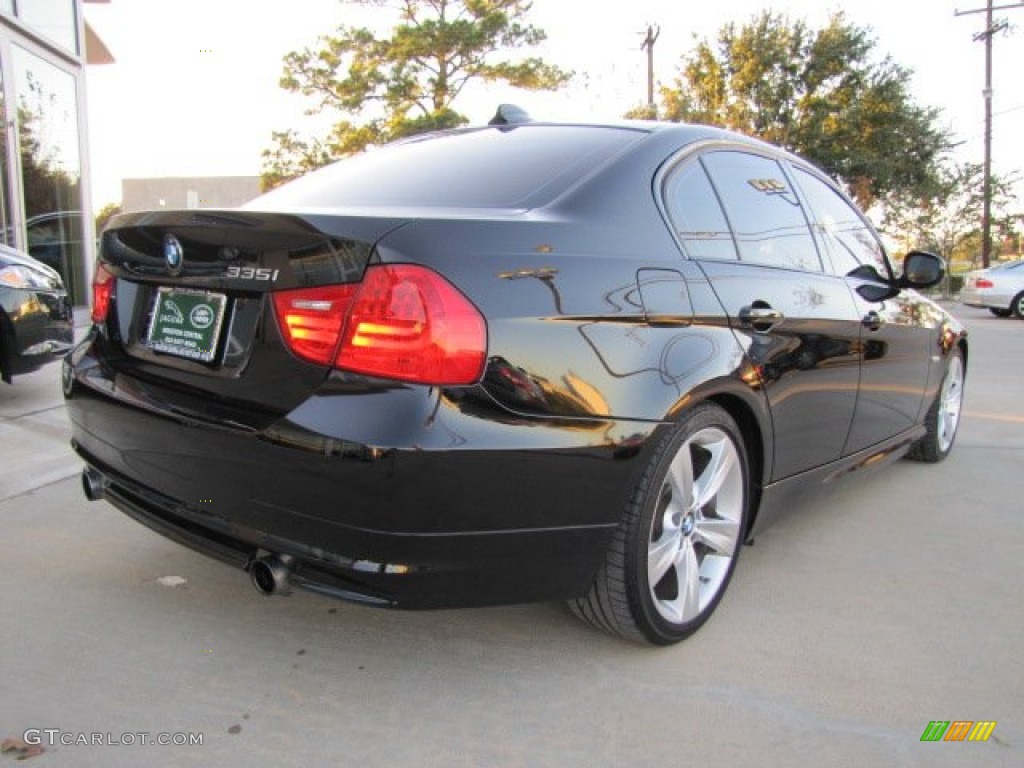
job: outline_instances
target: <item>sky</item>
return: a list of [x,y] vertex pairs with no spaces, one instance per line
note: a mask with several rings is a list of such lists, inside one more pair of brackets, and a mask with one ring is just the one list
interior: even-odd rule
[[[331,123],[326,115],[305,115],[315,103],[278,87],[285,54],[316,44],[317,37],[333,32],[341,23],[386,26],[387,12],[329,0],[113,0],[108,4],[86,4],[85,17],[114,54],[115,64],[89,67],[86,80],[94,209],[119,200],[121,178],[259,175],[262,150],[270,146],[272,130],[315,131]],[[516,102],[537,118],[560,120],[615,118],[646,100],[646,55],[640,48],[648,23],[661,27],[655,50],[655,81],[671,85],[682,57],[700,39],[713,38],[724,23],[744,23],[766,8],[820,27],[838,4],[819,0],[716,0],[704,3],[681,0],[535,0],[527,20],[545,30],[549,38],[535,53],[577,74],[568,88],[553,94],[516,91],[496,85],[469,89],[455,106],[475,123],[487,122],[499,102]],[[858,0],[843,9],[849,21],[871,29],[877,40],[876,52],[914,71],[912,92],[917,104],[942,108],[942,124],[953,131],[958,159],[982,162],[984,123],[984,44],[971,39],[984,27],[984,14],[955,16],[955,11],[983,7],[985,0]],[[996,13],[1012,26],[994,40],[993,94],[993,170],[1002,174],[1024,167],[1024,6]],[[1020,0],[1000,0],[996,5],[1010,5]]]

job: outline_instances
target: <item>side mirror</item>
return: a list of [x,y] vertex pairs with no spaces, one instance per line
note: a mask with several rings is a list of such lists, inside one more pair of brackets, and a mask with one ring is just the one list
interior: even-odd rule
[[920,251],[912,251],[905,256],[903,264],[903,274],[899,280],[899,288],[925,289],[938,284],[945,275],[945,263],[941,258],[931,253]]

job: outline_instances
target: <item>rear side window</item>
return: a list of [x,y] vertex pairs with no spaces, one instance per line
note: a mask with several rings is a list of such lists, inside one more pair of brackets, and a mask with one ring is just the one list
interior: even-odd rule
[[798,167],[795,171],[798,183],[807,200],[817,229],[825,242],[836,274],[847,275],[863,265],[873,266],[882,276],[888,276],[889,272],[882,245],[855,208],[824,182]]
[[346,206],[395,206],[473,208],[530,208],[547,203],[628,146],[648,135],[645,131],[606,127],[525,125],[513,127],[475,129],[387,145],[345,159],[281,187],[253,201],[246,207],[275,209]]
[[695,259],[737,260],[737,252],[728,224],[715,191],[699,162],[691,162],[674,173],[665,184],[665,202],[669,217],[688,256]]
[[779,163],[769,158],[739,151],[716,151],[704,155],[702,161],[720,198],[735,238],[741,262],[808,271],[822,271],[821,262],[802,207]]

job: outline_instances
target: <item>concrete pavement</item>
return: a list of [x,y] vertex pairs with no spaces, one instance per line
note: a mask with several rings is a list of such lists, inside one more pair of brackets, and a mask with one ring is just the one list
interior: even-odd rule
[[[1024,765],[1024,581],[1019,572],[1024,543],[1024,323],[954,306],[972,330],[965,419],[952,457],[937,467],[903,462],[862,480],[846,483],[782,520],[744,551],[728,593],[715,616],[696,636],[670,649],[652,650],[607,637],[580,624],[557,604],[423,613],[384,612],[301,593],[282,599],[257,596],[244,574],[166,541],[102,503],[90,504],[82,498],[55,366],[0,388],[0,680],[0,739],[21,738],[26,729],[57,729],[57,742],[28,766],[298,766],[414,764],[421,766],[678,766],[695,763],[741,766],[1012,766]],[[995,720],[997,725],[986,743],[920,743],[931,720]],[[154,741],[158,734],[202,734],[202,745],[61,745],[60,733],[74,740],[100,733],[104,741]]]

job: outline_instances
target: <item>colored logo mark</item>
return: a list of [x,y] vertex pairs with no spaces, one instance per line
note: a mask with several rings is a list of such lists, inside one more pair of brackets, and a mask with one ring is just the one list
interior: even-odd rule
[[213,323],[215,318],[214,312],[211,306],[207,304],[199,304],[190,311],[190,319],[192,326],[198,329],[203,330],[210,327]]
[[988,741],[998,721],[929,721],[920,740],[932,742],[939,741]]
[[165,262],[169,272],[173,276],[177,276],[182,271],[184,260],[184,253],[183,248],[179,240],[173,235],[167,234],[164,239],[164,254]]

